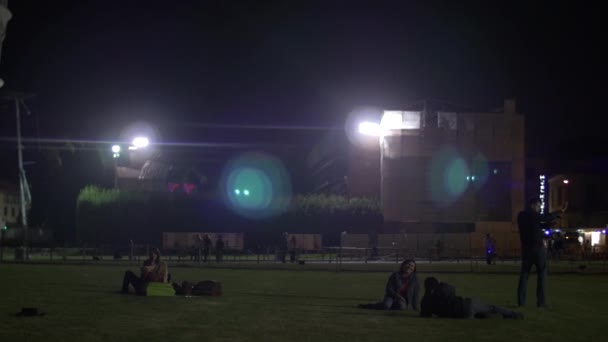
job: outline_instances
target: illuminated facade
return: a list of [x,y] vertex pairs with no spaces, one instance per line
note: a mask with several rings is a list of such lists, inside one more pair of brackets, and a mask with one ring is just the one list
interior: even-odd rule
[[429,107],[417,110],[397,111],[385,111],[380,124],[383,137],[369,137],[369,141],[377,146],[373,149],[360,149],[351,145],[332,159],[326,156],[326,163],[309,163],[315,176],[324,170],[317,165],[334,165],[343,173],[327,172],[333,175],[333,181],[328,177],[319,177],[314,184],[325,184],[328,193],[332,188],[341,189],[349,195],[381,198],[386,230],[408,232],[495,232],[517,232],[516,219],[518,213],[524,206],[525,175],[524,138],[524,117],[516,112],[514,100],[506,100],[501,111],[477,112],[451,111]]

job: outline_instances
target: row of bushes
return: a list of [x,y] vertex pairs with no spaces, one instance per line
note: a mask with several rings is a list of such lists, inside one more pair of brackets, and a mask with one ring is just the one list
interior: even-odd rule
[[81,191],[77,201],[77,234],[80,241],[94,243],[126,243],[131,239],[152,243],[161,243],[162,232],[235,232],[256,233],[260,237],[251,241],[268,240],[280,236],[280,232],[288,231],[294,233],[323,233],[327,243],[338,242],[340,233],[345,230],[352,232],[368,233],[377,229],[383,223],[378,201],[365,198],[349,198],[331,195],[295,195],[286,209],[274,216],[256,219],[248,218],[238,214],[227,206],[222,199],[202,194],[191,195],[155,192],[132,192],[88,186]]

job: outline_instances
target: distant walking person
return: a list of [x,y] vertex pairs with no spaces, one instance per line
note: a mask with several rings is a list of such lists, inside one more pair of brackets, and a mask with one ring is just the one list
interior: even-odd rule
[[224,248],[225,247],[223,239],[222,240],[222,235],[219,235],[215,245],[216,258],[216,262],[219,263],[223,262],[223,258]]
[[296,260],[296,248],[297,244],[296,243],[296,239],[295,235],[292,235],[289,242],[290,261],[292,263],[294,263]]
[[496,260],[496,241],[492,236],[490,233],[486,234],[485,246],[486,250],[486,260],[488,265],[495,263],[496,263],[495,258]]
[[[545,292],[546,286],[547,254],[543,239],[543,225],[549,223],[558,217],[558,213],[540,214],[541,208],[541,202],[538,198],[533,198],[528,201],[526,209],[518,214],[518,223],[522,254],[521,268],[517,292],[519,306],[524,306],[526,303],[527,281],[533,264],[536,268],[537,274],[537,287],[536,291],[537,299],[537,307],[546,307],[546,301]],[[568,204],[567,201],[561,209],[562,214],[567,208]]]
[[200,262],[202,256],[203,240],[203,239],[200,234],[196,234],[195,239],[194,253],[194,257],[195,261]]
[[278,251],[279,252],[279,256],[278,256],[282,263],[286,263],[286,256],[289,249],[289,234],[285,231],[282,236],[281,243],[281,244]]
[[203,238],[203,250],[204,262],[207,262],[209,253],[212,245],[212,242],[208,234],[205,234]]

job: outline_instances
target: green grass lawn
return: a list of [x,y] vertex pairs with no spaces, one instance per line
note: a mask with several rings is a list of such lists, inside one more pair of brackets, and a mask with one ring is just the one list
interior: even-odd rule
[[[532,275],[529,287],[530,301],[523,321],[494,319],[480,320],[428,319],[419,318],[415,312],[397,312],[369,311],[356,308],[356,304],[380,300],[388,274],[379,272],[347,272],[280,270],[173,267],[171,271],[175,280],[194,280],[213,279],[222,281],[224,292],[223,297],[141,297],[118,294],[125,267],[104,265],[34,265],[0,264],[0,341],[278,341],[520,341],[606,341],[608,337],[604,324],[608,321],[608,277],[601,275],[569,274],[550,275],[548,296],[551,309],[539,310],[534,307],[534,286],[537,278]],[[442,279],[455,285],[460,295],[477,297],[487,302],[514,308],[517,274],[449,273],[437,275]],[[27,306],[37,306],[47,314],[42,317],[15,317],[14,313]],[[421,273],[421,279],[432,273]]]

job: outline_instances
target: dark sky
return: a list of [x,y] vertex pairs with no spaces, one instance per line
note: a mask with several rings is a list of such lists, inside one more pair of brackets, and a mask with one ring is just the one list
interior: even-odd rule
[[[505,97],[517,97],[520,111],[526,113],[529,155],[538,156],[553,154],[561,140],[582,136],[601,137],[604,132],[602,99],[605,87],[605,58],[599,16],[602,11],[586,2],[582,5],[529,1],[440,2],[378,1],[86,1],[65,1],[11,0],[8,4],[15,17],[9,24],[0,69],[8,88],[37,94],[31,105],[38,118],[38,130],[27,125],[25,135],[90,139],[114,139],[123,126],[139,118],[156,124],[165,139],[196,139],[203,142],[208,131],[187,129],[189,123],[251,125],[320,126],[336,125],[354,107],[365,105],[396,109],[414,100],[431,97],[487,109],[499,107]],[[2,135],[11,134],[13,122],[2,117]],[[237,142],[242,133],[225,134]],[[252,135],[267,136],[265,132],[257,130]]]

